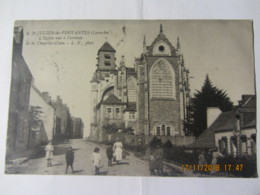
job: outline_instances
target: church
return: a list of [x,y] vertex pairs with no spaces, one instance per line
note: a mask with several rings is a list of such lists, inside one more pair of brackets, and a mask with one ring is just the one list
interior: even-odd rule
[[92,114],[90,136],[90,140],[100,141],[104,141],[103,137],[109,128],[114,128],[115,131],[122,131],[126,129],[132,129],[132,134],[137,135],[167,137],[185,137],[184,121],[187,120],[187,107],[190,101],[189,74],[189,70],[185,67],[183,55],[181,51],[181,46],[178,36],[174,46],[167,38],[163,31],[163,26],[160,25],[159,34],[150,45],[147,45],[145,35],[143,41],[143,50],[139,57],[135,59],[135,63],[133,67],[127,67],[125,63],[124,56],[122,56],[118,66],[115,57],[116,50],[106,41],[98,51],[97,64],[96,70],[91,81],[91,96]]

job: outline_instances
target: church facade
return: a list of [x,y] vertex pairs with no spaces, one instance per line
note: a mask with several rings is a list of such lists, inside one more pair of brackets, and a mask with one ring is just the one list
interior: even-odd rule
[[118,66],[116,64],[116,60],[115,56],[116,50],[106,41],[98,51],[98,58],[97,68],[93,75],[91,82],[92,86],[91,93],[92,116],[90,136],[92,140],[102,141],[103,133],[115,130],[123,131],[127,129],[132,129],[135,135],[160,136],[168,136],[172,137],[181,136],[185,136],[184,122],[187,118],[187,108],[190,100],[189,77],[189,71],[185,67],[183,55],[181,51],[179,37],[177,39],[175,48],[165,35],[161,24],[159,34],[150,45],[146,45],[145,36],[143,42],[143,51],[139,57],[135,59],[134,67],[126,67],[123,55]]

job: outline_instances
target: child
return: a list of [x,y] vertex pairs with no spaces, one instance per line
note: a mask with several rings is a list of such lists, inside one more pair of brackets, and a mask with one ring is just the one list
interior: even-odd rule
[[151,175],[155,175],[156,164],[156,160],[155,160],[154,156],[150,156],[149,167]]
[[112,144],[109,144],[109,146],[106,151],[107,156],[108,160],[108,166],[112,166],[113,151],[113,149]]
[[100,164],[101,160],[101,155],[99,153],[100,150],[97,146],[94,150],[94,152],[91,156],[91,159],[95,168],[95,175],[99,175]]
[[45,148],[47,163],[47,167],[51,167],[53,155],[54,148],[51,141],[49,141],[48,146],[47,144]]
[[74,153],[72,147],[70,146],[68,151],[67,152],[65,157],[66,159],[66,165],[67,163],[66,168],[66,172],[65,172],[67,175],[68,167],[70,166],[72,170],[73,175],[74,173],[73,167],[74,157]]

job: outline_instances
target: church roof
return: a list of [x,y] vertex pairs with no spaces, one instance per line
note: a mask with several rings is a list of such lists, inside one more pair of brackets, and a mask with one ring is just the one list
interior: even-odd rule
[[116,52],[116,50],[107,42],[105,42],[102,47],[98,50],[98,53],[101,51]]
[[151,45],[146,47],[149,55],[153,54],[152,53],[152,50],[155,45],[160,41],[162,40],[164,42],[168,45],[169,45],[172,55],[176,56],[174,55],[176,55],[176,50],[168,39],[164,34],[163,32],[162,25],[160,25],[160,32],[153,42],[152,43]]
[[125,104],[125,103],[121,101],[118,97],[113,94],[112,93],[109,97],[102,102],[103,105],[116,105],[114,104],[119,105]]

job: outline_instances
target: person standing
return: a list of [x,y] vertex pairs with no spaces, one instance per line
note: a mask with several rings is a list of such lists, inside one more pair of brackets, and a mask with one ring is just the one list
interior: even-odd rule
[[219,152],[218,152],[217,148],[216,148],[212,150],[213,154],[212,152],[212,159],[211,163],[212,165],[216,165],[217,163],[217,161],[219,157],[223,157],[223,155]]
[[53,154],[54,148],[51,141],[50,140],[47,146],[46,144],[45,151],[46,153],[47,167],[51,167],[52,163]]
[[154,157],[155,161],[155,166],[157,170],[158,174],[159,175],[163,175],[163,150],[160,146],[159,144],[158,144],[155,149],[152,156]]
[[[211,165],[217,165],[217,162],[219,157],[223,157],[223,155],[219,152],[218,152],[217,148],[214,148],[212,151],[212,158]],[[215,169],[212,169],[211,174],[213,174],[217,171]]]
[[207,162],[208,162],[206,157],[206,153],[207,154],[205,150],[204,150],[199,154],[198,159],[198,163],[199,167],[198,170],[194,170],[195,174],[197,172],[201,174],[202,175],[204,175],[208,173],[204,171],[204,166],[208,164]]
[[198,164],[201,165],[207,165],[207,161],[205,155],[205,151],[203,150],[199,155],[198,160]]
[[118,165],[119,163],[122,159],[122,156],[123,146],[122,142],[119,141],[119,138],[116,138],[116,143],[115,141],[113,148],[115,161],[116,161]]
[[72,148],[70,145],[68,152],[67,150],[65,158],[66,160],[66,169],[65,173],[67,174],[68,168],[70,165],[73,175],[74,173],[73,167],[74,157],[74,153]]
[[113,148],[111,143],[110,142],[109,146],[106,151],[107,156],[108,160],[108,166],[112,166],[113,151]]
[[99,175],[99,172],[101,160],[101,155],[99,154],[100,150],[97,146],[94,150],[94,152],[91,156],[91,158],[93,165],[95,169],[95,175]]

